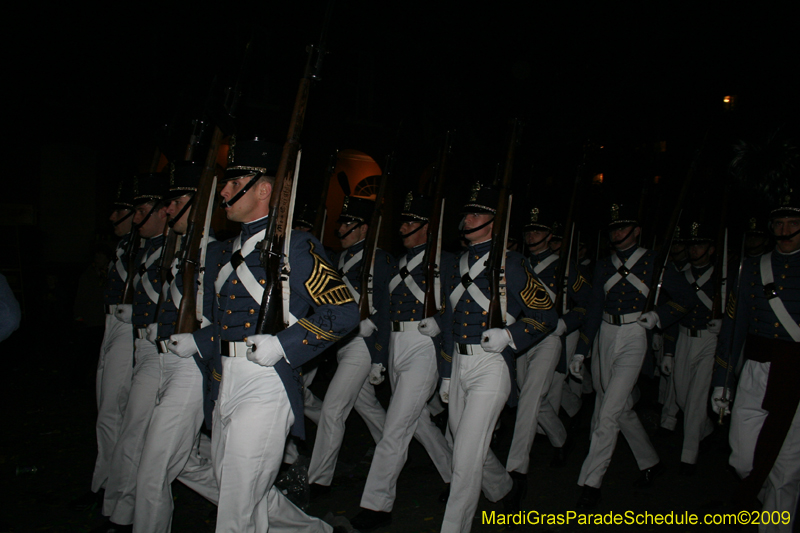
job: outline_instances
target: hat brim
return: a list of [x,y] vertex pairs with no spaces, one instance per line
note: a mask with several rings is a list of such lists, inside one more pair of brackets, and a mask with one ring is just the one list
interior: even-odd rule
[[365,220],[363,218],[350,216],[348,215],[340,215],[336,222],[340,224],[345,223],[356,222],[365,223]]
[[496,214],[496,209],[481,205],[477,204],[466,204],[462,210],[462,214],[480,213],[481,214]]
[[401,222],[414,222],[427,223],[428,219],[420,216],[408,213],[403,213],[397,218]]
[[787,206],[783,206],[778,208],[771,211],[770,216],[770,221],[779,218],[784,218],[788,217],[793,218],[800,218],[800,208]]
[[249,176],[252,176],[259,172],[263,175],[268,175],[267,170],[268,169],[262,168],[248,167],[250,168],[232,168],[226,169],[224,175],[220,181],[224,182]]
[[639,222],[635,220],[629,220],[618,220],[610,222],[608,226],[608,230],[612,230],[626,227],[631,226],[639,226]]
[[552,227],[542,224],[534,223],[530,223],[532,224],[528,224],[523,227],[523,231],[527,232],[528,231],[532,231],[541,230],[548,231],[552,232]]

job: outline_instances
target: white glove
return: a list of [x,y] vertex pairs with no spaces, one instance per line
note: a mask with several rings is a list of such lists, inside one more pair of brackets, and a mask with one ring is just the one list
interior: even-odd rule
[[369,382],[373,385],[377,385],[381,384],[384,380],[383,371],[384,373],[384,366],[380,363],[373,363],[369,375]]
[[183,333],[181,334],[175,334],[170,336],[170,341],[168,344],[168,350],[181,357],[186,358],[190,357],[199,352],[199,350],[195,341],[192,333]]
[[510,333],[507,329],[493,328],[483,332],[480,344],[483,349],[487,352],[496,353],[501,353],[506,347],[512,343],[512,338]]
[[659,333],[657,333],[653,335],[652,344],[652,349],[655,351],[660,351],[663,346],[663,336]]
[[708,322],[707,330],[711,333],[717,335],[720,333],[722,325],[722,319],[713,319]]
[[729,388],[726,392],[724,399],[723,397],[724,387],[715,387],[711,397],[711,406],[713,411],[718,414],[722,411],[723,416],[730,414],[731,410],[730,405],[732,398],[732,392]]
[[245,343],[248,347],[246,354],[247,359],[262,366],[269,367],[273,366],[286,355],[279,340],[273,335],[265,334],[263,335],[250,335]]
[[637,324],[646,329],[650,330],[658,326],[660,327],[660,319],[658,315],[655,311],[649,311],[651,312],[643,313],[637,320]]
[[567,327],[563,319],[559,319],[556,327],[552,334],[556,336],[561,336],[565,334],[567,329]]
[[125,323],[132,324],[132,304],[121,304],[116,307],[115,317],[119,320]]
[[450,378],[443,378],[440,387],[439,392],[440,398],[443,403],[449,403],[449,398]]
[[674,365],[674,357],[670,354],[664,354],[661,364],[660,368],[661,372],[664,376],[670,376],[672,373]]
[[359,331],[357,337],[365,338],[370,336],[377,330],[377,326],[368,318],[363,320],[359,324]]
[[434,317],[430,317],[422,320],[419,324],[418,328],[420,333],[424,335],[428,336],[432,338],[440,334],[441,330],[438,325]]
[[582,380],[581,370],[586,356],[579,354],[574,354],[570,363],[569,368],[570,373],[576,378]]
[[146,339],[151,343],[155,344],[158,334],[158,325],[155,323],[148,325],[146,329]]

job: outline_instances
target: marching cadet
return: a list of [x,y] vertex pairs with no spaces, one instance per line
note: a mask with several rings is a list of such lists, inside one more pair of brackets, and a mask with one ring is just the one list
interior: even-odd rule
[[[452,335],[452,325],[439,316],[424,318],[426,278],[426,266],[423,262],[427,246],[427,228],[433,205],[430,198],[408,193],[400,219],[400,232],[406,252],[393,267],[393,275],[389,284],[391,329],[389,348],[388,372],[392,393],[381,440],[377,444],[360,504],[362,509],[350,523],[357,529],[367,531],[390,522],[392,509],[396,494],[396,483],[406,459],[411,438],[415,437],[425,448],[445,483],[450,484],[452,464],[452,451],[441,432],[431,420],[426,401],[434,394],[438,380],[438,361],[442,346],[443,335]],[[454,263],[454,255],[442,251],[440,271],[450,272]]]
[[[658,399],[662,406],[660,426],[656,436],[662,436],[671,434],[677,426],[677,416],[680,409],[677,402],[674,378],[671,372],[663,373],[663,366],[665,357],[674,357],[674,351],[678,332],[676,323],[667,330],[662,330],[658,328],[654,331],[651,345],[655,354],[656,365],[659,370],[659,394]],[[669,253],[669,266],[680,272],[688,262],[688,248],[685,239],[681,238],[680,227],[676,226],[671,247]]]
[[299,368],[358,325],[358,309],[340,276],[328,263],[321,244],[309,233],[292,231],[289,252],[291,270],[289,275],[290,301],[287,328],[276,335],[258,334],[256,328],[267,274],[261,263],[259,246],[266,234],[271,196],[281,149],[278,145],[255,139],[232,144],[221,195],[228,220],[242,223],[240,235],[223,243],[221,264],[215,284],[218,306],[214,321],[214,336],[220,335],[222,376],[213,416],[212,446],[213,462],[219,489],[216,532],[295,531],[332,531],[331,526],[302,512],[273,486],[280,467],[287,435],[304,438],[303,396]]
[[156,310],[162,285],[158,264],[164,244],[164,231],[167,221],[166,207],[162,201],[168,185],[166,177],[159,174],[146,174],[135,177],[133,222],[138,228],[138,234],[145,241],[137,257],[137,270],[134,277],[133,305],[123,304],[117,307],[116,318],[133,326],[134,358],[133,379],[124,417],[121,433],[112,457],[112,467],[104,497],[103,514],[110,517],[110,523],[100,527],[113,528],[133,524],[137,474],[145,435],[155,403],[161,376],[161,358],[154,344],[147,339],[146,328],[156,320]]
[[792,531],[800,486],[800,416],[797,411],[800,400],[800,367],[796,364],[800,351],[800,201],[798,195],[790,193],[783,197],[783,203],[772,211],[769,218],[771,232],[777,242],[773,250],[759,257],[747,258],[743,264],[738,296],[734,293],[728,300],[726,314],[718,343],[711,404],[715,412],[729,412],[729,402],[733,397],[732,383],[740,352],[745,360],[739,381],[732,413],[729,440],[732,451],[729,462],[743,480],[736,491],[735,504],[742,510],[758,510],[757,496],[763,504],[763,511],[790,513],[791,524],[760,525],[759,531]]
[[[137,477],[134,513],[134,532],[170,532],[173,507],[171,484],[176,478],[216,505],[218,497],[218,490],[211,462],[210,440],[199,431],[204,418],[204,397],[208,391],[207,382],[214,372],[209,363],[214,361],[219,345],[210,336],[211,328],[176,335],[170,340],[178,320],[178,312],[184,292],[183,277],[179,271],[180,258],[176,255],[171,266],[169,279],[164,281],[164,291],[157,321],[147,326],[148,340],[154,343],[161,359],[161,376],[153,413],[145,433],[143,450]],[[170,186],[164,200],[172,229],[185,242],[189,216],[196,204],[195,197],[203,165],[189,161],[176,162],[171,174]],[[216,241],[209,244],[204,266],[203,311],[203,324],[208,326],[214,303],[214,282],[220,255]],[[206,423],[211,428],[211,409],[206,409]],[[190,289],[194,289],[198,280],[195,274],[195,282]]]
[[[713,425],[706,414],[706,400],[709,393],[714,356],[721,320],[712,321],[711,310],[713,305],[715,286],[714,266],[710,260],[715,251],[712,233],[708,225],[692,222],[689,236],[685,241],[689,260],[681,270],[687,281],[695,290],[699,301],[672,329],[665,335],[664,354],[661,364],[661,373],[672,378],[677,406],[684,411],[684,438],[680,469],[681,475],[691,475],[695,473],[700,441],[713,432]],[[677,341],[672,340],[677,335]]]
[[346,418],[354,407],[364,420],[375,442],[380,442],[387,414],[375,396],[374,386],[383,382],[385,370],[388,364],[388,349],[391,325],[389,318],[389,283],[395,263],[393,258],[380,248],[375,250],[372,287],[362,287],[362,269],[371,267],[362,262],[370,220],[375,208],[375,201],[346,195],[339,219],[337,235],[343,250],[333,257],[333,263],[357,303],[371,291],[373,296],[371,317],[361,320],[358,329],[341,343],[337,351],[338,366],[325,394],[307,478],[314,498],[329,491],[344,434]]
[[[545,400],[553,381],[555,371],[562,354],[562,337],[580,327],[584,318],[591,288],[573,264],[569,270],[567,297],[577,304],[560,318],[554,331],[517,359],[517,383],[520,389],[514,433],[507,461],[506,467],[511,475],[526,485],[530,459],[530,452],[537,430],[540,425],[556,450],[551,465],[563,466],[566,459],[564,446],[567,440],[567,432],[552,404]],[[524,228],[524,239],[529,252],[529,267],[542,283],[551,301],[555,302],[558,290],[558,273],[559,257],[550,247],[553,229],[552,219],[538,208],[532,208],[530,214],[530,219]]]
[[449,402],[449,426],[453,440],[453,470],[450,493],[441,532],[470,532],[481,489],[489,501],[497,502],[502,499],[508,512],[518,512],[526,488],[519,480],[512,478],[490,449],[491,436],[506,400],[515,401],[514,372],[514,351],[522,352],[551,332],[557,325],[558,317],[544,287],[532,271],[527,269],[523,256],[515,252],[507,252],[505,267],[508,299],[507,328],[487,329],[489,300],[491,294],[486,266],[491,247],[492,231],[498,198],[498,191],[475,184],[469,200],[463,208],[462,232],[469,245],[451,270],[448,299],[453,311],[453,336],[454,348],[452,364],[443,364],[440,396],[444,402]]
[[123,303],[123,296],[128,275],[128,251],[131,240],[139,237],[131,233],[133,213],[133,177],[120,180],[110,219],[115,235],[120,238],[116,248],[115,257],[109,264],[105,296],[105,330],[98,362],[96,385],[98,416],[96,426],[98,453],[94,470],[90,493],[83,496],[73,503],[78,508],[85,508],[98,501],[99,492],[105,488],[111,468],[112,455],[122,427],[123,418],[130,390],[133,370],[133,334],[130,325],[116,318],[116,307]]
[[747,228],[745,234],[745,239],[744,248],[746,257],[758,257],[769,251],[771,247],[771,242],[770,235],[763,229],[769,225],[765,218],[755,217],[751,217],[747,223]]
[[577,504],[579,508],[593,508],[600,499],[600,487],[614,450],[620,429],[629,443],[641,472],[635,486],[648,488],[662,468],[657,455],[637,415],[632,409],[634,403],[631,394],[637,381],[648,347],[647,330],[659,325],[665,327],[688,311],[695,301],[685,280],[681,281],[674,269],[664,268],[664,287],[675,301],[671,300],[652,311],[643,314],[649,293],[658,281],[652,280],[656,254],[637,245],[640,228],[635,212],[627,206],[614,204],[611,210],[611,219],[608,226],[609,239],[616,251],[610,256],[600,260],[596,266],[593,284],[593,293],[577,352],[570,365],[570,371],[578,378],[586,355],[590,353],[590,344],[594,341],[592,364],[593,384],[597,394],[592,422],[592,435],[590,448],[579,475],[578,483],[583,489]]

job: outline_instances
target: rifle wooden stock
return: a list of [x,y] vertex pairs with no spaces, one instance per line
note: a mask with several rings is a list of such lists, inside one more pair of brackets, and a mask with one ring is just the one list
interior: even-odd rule
[[503,260],[506,252],[505,243],[507,216],[509,204],[509,186],[513,171],[513,165],[521,124],[520,119],[513,119],[510,126],[511,130],[510,137],[501,185],[499,198],[492,229],[492,240],[490,254],[487,267],[490,279],[490,303],[488,311],[488,328],[501,328],[505,326],[501,301],[501,280],[504,274],[502,270]]
[[577,170],[571,199],[566,221],[563,240],[560,252],[560,259],[556,275],[558,292],[554,303],[556,311],[561,313],[564,299],[567,298],[568,280],[566,275],[568,263],[570,259],[570,252],[572,248],[574,234],[573,229],[578,192],[583,168],[583,164],[580,164]]
[[447,161],[451,151],[451,131],[447,131],[437,167],[436,184],[433,207],[428,223],[426,246],[422,263],[425,269],[425,294],[423,312],[425,319],[434,316],[439,310],[436,304],[436,291],[435,282],[440,265],[436,264],[439,245],[439,233],[442,221],[444,194],[444,186],[446,179]]
[[197,191],[194,196],[190,215],[188,221],[184,248],[181,253],[182,257],[181,266],[179,273],[182,277],[183,289],[183,296],[179,307],[175,333],[191,333],[199,329],[200,325],[196,312],[197,300],[197,288],[195,284],[195,278],[199,268],[203,268],[201,261],[201,244],[208,210],[209,198],[215,194],[214,185],[217,154],[223,135],[219,127],[215,127]]
[[373,276],[373,266],[378,240],[383,208],[383,200],[391,172],[393,159],[391,155],[387,160],[375,201],[375,209],[369,224],[365,241],[360,273],[361,279],[361,297],[359,303],[360,320],[366,320],[371,314],[371,310],[369,294],[371,291],[370,286],[370,282]]
[[163,234],[165,238],[158,267],[159,277],[162,281],[162,290],[159,294],[159,299],[157,303],[155,317],[158,317],[164,298],[164,294],[163,287],[167,282],[173,260],[176,253],[176,246],[178,242],[178,236],[176,232],[166,224]]
[[323,242],[325,227],[327,216],[327,200],[330,182],[338,160],[338,150],[332,154],[323,179],[323,185],[319,205],[316,212],[316,216],[312,233],[321,242]]

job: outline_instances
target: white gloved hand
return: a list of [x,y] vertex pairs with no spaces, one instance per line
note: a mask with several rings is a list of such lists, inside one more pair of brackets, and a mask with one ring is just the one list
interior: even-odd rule
[[384,377],[383,373],[385,369],[381,363],[372,363],[369,375],[369,382],[373,385],[379,385],[384,381]]
[[661,372],[664,376],[669,376],[672,374],[674,365],[674,358],[672,354],[664,354],[661,364],[660,368]]
[[567,328],[566,324],[563,319],[559,319],[556,327],[552,334],[556,336],[561,336],[565,334],[567,329]]
[[266,334],[262,335],[250,335],[245,343],[248,347],[246,354],[247,359],[262,366],[268,367],[272,367],[286,355],[279,340],[273,335]]
[[132,324],[132,304],[121,304],[117,306],[115,313],[115,317],[119,320],[125,323]]
[[[711,398],[711,406],[713,411],[718,414],[722,411],[723,416],[730,414],[731,411],[730,406],[732,398],[732,391],[723,387],[714,387],[714,389]],[[725,398],[723,398],[723,392],[725,392]]]
[[377,326],[368,318],[363,320],[359,324],[359,331],[357,337],[365,338],[370,336],[377,330]]
[[155,344],[158,334],[158,325],[155,323],[148,325],[146,329],[146,339],[151,343]]
[[654,333],[651,346],[654,351],[660,351],[663,346],[663,338],[662,334],[658,333]]
[[481,339],[480,345],[486,352],[497,353],[501,353],[506,347],[512,343],[512,338],[510,333],[507,329],[493,328],[483,332]]
[[418,328],[420,333],[424,335],[428,336],[432,338],[440,334],[441,330],[434,317],[430,317],[422,320],[419,324]]
[[581,370],[586,356],[579,354],[574,354],[570,363],[569,368],[570,373],[577,379],[582,380]]
[[711,333],[717,335],[720,333],[722,325],[722,319],[713,319],[708,322],[707,330]]
[[646,329],[650,330],[656,327],[660,327],[660,319],[658,315],[655,311],[649,311],[651,312],[643,313],[637,320],[637,324]]
[[167,346],[169,351],[181,357],[186,358],[190,357],[199,352],[199,350],[195,341],[193,334],[189,333],[184,333],[180,334],[175,334],[170,336],[170,341]]
[[450,378],[443,378],[440,387],[439,392],[440,398],[443,403],[449,403],[449,398]]

